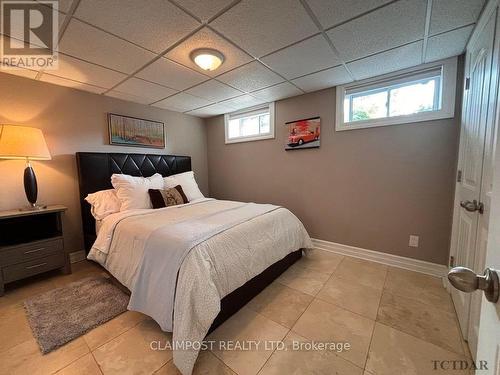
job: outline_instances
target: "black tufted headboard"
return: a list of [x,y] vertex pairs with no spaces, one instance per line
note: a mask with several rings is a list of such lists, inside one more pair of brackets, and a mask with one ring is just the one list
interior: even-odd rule
[[81,210],[85,248],[88,253],[96,238],[95,221],[90,211],[90,205],[84,200],[87,195],[98,191],[112,188],[110,179],[112,174],[119,173],[135,176],[141,176],[148,177],[156,173],[166,176],[189,171],[191,170],[191,158],[187,156],[117,153],[103,153],[79,152],[76,155],[78,171],[80,195]]

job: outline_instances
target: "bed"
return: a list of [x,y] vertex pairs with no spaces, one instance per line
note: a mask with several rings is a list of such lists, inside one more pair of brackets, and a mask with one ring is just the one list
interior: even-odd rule
[[[155,319],[165,331],[173,331],[173,341],[200,341],[208,334],[236,312],[302,256],[302,248],[312,247],[310,239],[299,220],[286,209],[276,206],[204,199],[181,206],[157,210],[136,210],[112,215],[99,224],[99,239],[96,233],[96,222],[85,199],[88,194],[112,188],[110,180],[112,174],[124,174],[147,177],[157,173],[168,176],[191,171],[191,157],[185,156],[109,153],[90,153],[82,152],[76,154],[78,170],[82,218],[85,247],[90,259],[97,261],[131,293],[130,309],[143,312]],[[175,240],[184,229],[188,238],[191,228],[184,223],[198,223],[200,218],[211,217],[207,227],[205,237],[200,233],[200,241],[192,244],[192,251],[187,252],[177,273],[171,272],[169,264],[176,262],[165,261],[163,267],[159,266],[164,255],[160,250],[166,238]],[[191,374],[198,351],[193,349],[174,351],[174,362],[183,374]],[[169,311],[162,299],[156,297],[164,292],[158,285],[169,285],[175,283],[171,304],[172,315],[157,312]],[[189,218],[183,221],[179,217]]]

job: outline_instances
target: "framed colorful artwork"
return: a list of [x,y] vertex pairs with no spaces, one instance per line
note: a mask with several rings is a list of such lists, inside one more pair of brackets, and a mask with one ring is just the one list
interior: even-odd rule
[[165,128],[164,123],[161,122],[108,113],[109,136],[111,145],[116,145],[142,147],[159,148],[165,148]]
[[287,131],[287,137],[285,146],[285,150],[290,150],[312,148],[316,148],[320,147],[320,130],[321,124],[320,117],[313,117],[315,118],[304,119],[286,123]]

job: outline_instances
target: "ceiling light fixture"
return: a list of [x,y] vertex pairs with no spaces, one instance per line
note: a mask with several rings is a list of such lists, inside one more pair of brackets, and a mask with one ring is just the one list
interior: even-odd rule
[[220,52],[216,50],[212,49],[207,49],[197,49],[191,52],[190,56],[194,63],[204,70],[208,71],[212,71],[217,69],[224,61],[224,55]]

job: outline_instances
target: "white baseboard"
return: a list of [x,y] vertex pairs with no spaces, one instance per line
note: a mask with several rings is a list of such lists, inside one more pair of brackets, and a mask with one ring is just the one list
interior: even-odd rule
[[70,258],[70,263],[75,263],[83,260],[87,258],[86,257],[85,251],[82,250],[80,251],[73,252],[69,254]]
[[[401,268],[426,274],[439,277],[445,277],[448,271],[447,266],[395,255],[380,252],[356,247],[312,238],[312,240],[314,247],[321,250],[328,251],[342,255],[363,259],[395,267]],[[70,262],[75,263],[86,259],[85,251],[82,250],[70,253]]]
[[356,247],[332,242],[316,239],[312,239],[315,248],[347,256],[363,259],[391,266],[418,272],[434,276],[441,277],[445,277],[448,271],[448,266],[405,257],[404,257]]

